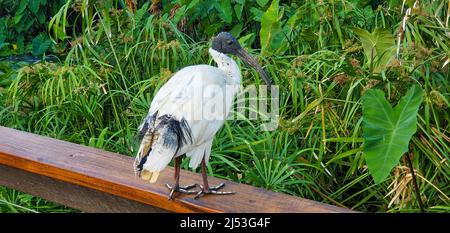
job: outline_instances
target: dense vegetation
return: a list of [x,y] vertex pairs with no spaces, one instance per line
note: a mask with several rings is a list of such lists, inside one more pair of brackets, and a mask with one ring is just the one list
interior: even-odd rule
[[[412,174],[407,163],[411,159],[421,198],[427,212],[450,212],[449,123],[450,2],[446,0],[405,1],[397,0],[384,1],[330,0],[326,1],[232,0],[115,1],[107,0],[97,2],[82,0],[62,2],[54,12],[48,8],[47,1],[20,1],[20,6],[12,1],[0,0],[0,5],[9,4],[15,12],[0,11],[0,55],[34,53],[41,61],[30,64],[3,57],[0,66],[0,125],[133,156],[136,152],[136,130],[158,88],[180,68],[194,64],[213,64],[207,50],[210,38],[223,29],[229,31],[261,62],[280,88],[280,121],[277,131],[262,132],[258,121],[228,121],[215,138],[209,171],[211,175],[340,206],[368,212],[419,212],[419,202],[414,192]],[[0,187],[0,212],[57,211],[74,211],[10,189]],[[242,66],[244,84],[261,83],[256,71]],[[39,26],[44,23],[36,13],[41,6],[54,16],[46,18],[44,29]],[[32,30],[21,28],[28,18],[39,20]],[[182,166],[187,169],[188,161],[184,160]],[[40,2],[37,9],[31,2]],[[24,48],[17,52],[19,43]]]

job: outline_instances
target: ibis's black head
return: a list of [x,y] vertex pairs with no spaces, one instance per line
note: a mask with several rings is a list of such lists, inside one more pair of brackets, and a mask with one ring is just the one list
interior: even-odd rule
[[212,49],[216,50],[218,52],[226,54],[230,54],[237,55],[238,50],[242,49],[241,45],[239,43],[236,38],[233,37],[230,33],[226,32],[221,32],[213,39],[212,44]]
[[233,37],[230,33],[226,32],[221,32],[213,39],[211,48],[218,52],[225,54],[230,54],[235,55],[254,68],[259,72],[266,85],[269,86],[271,85],[271,80],[269,76],[259,64],[246,50],[242,48],[237,39]]

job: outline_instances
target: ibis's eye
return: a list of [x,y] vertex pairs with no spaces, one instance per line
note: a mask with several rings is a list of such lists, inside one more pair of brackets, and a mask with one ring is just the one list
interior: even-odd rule
[[232,40],[228,40],[227,42],[226,40],[227,45],[232,45],[233,43],[233,41]]

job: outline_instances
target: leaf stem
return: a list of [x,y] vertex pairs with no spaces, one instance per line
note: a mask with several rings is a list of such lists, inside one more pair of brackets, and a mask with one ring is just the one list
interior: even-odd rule
[[420,194],[417,182],[410,155],[410,153],[406,153],[406,159],[407,163],[412,175],[412,180],[415,192],[419,205],[421,213],[425,213],[426,212],[424,208],[424,207]]

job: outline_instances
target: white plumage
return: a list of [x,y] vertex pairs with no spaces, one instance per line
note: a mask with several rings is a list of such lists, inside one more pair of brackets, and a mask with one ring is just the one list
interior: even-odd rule
[[[197,65],[185,67],[173,75],[167,83],[161,87],[153,99],[148,114],[139,128],[141,143],[134,165],[136,173],[139,173],[140,177],[153,183],[157,180],[159,173],[169,164],[171,160],[175,158],[175,182],[174,186],[166,185],[171,191],[169,198],[173,198],[174,192],[190,193],[197,193],[196,198],[206,194],[232,194],[232,192],[223,192],[217,191],[225,185],[223,184],[214,187],[210,187],[207,181],[206,165],[210,158],[212,142],[215,135],[222,126],[230,113],[234,98],[240,88],[241,78],[241,72],[236,62],[225,54],[234,54],[258,70],[267,85],[270,85],[270,79],[255,59],[250,56],[240,45],[238,41],[228,33],[222,31],[213,41],[209,53],[217,64],[217,67],[206,65]],[[189,166],[196,169],[201,163],[203,180],[203,185],[179,186],[181,156],[185,154],[190,158]],[[199,192],[187,190],[197,186],[202,187]]]
[[[180,148],[172,147],[164,145],[164,137],[160,136],[167,133],[167,127],[162,127],[155,132],[150,130],[144,135],[135,165],[137,168],[137,165],[145,155],[145,153],[151,146],[151,150],[142,169],[142,174],[150,173],[156,175],[168,165],[173,158],[186,154],[190,159],[189,167],[193,168],[197,168],[204,156],[207,163],[210,156],[212,141],[214,136],[224,123],[232,107],[233,100],[239,88],[241,77],[241,73],[235,61],[226,55],[211,49],[208,51],[219,66],[217,67],[206,65],[197,65],[185,67],[173,75],[166,84],[162,86],[155,96],[151,104],[147,118],[138,129],[141,131],[145,123],[157,125],[163,120],[158,118],[165,115],[169,116],[178,121],[184,119],[189,127],[191,139],[182,144]],[[204,109],[205,105],[217,108],[218,109]],[[152,117],[156,115],[155,122],[152,122]],[[155,182],[156,178],[149,181]]]

